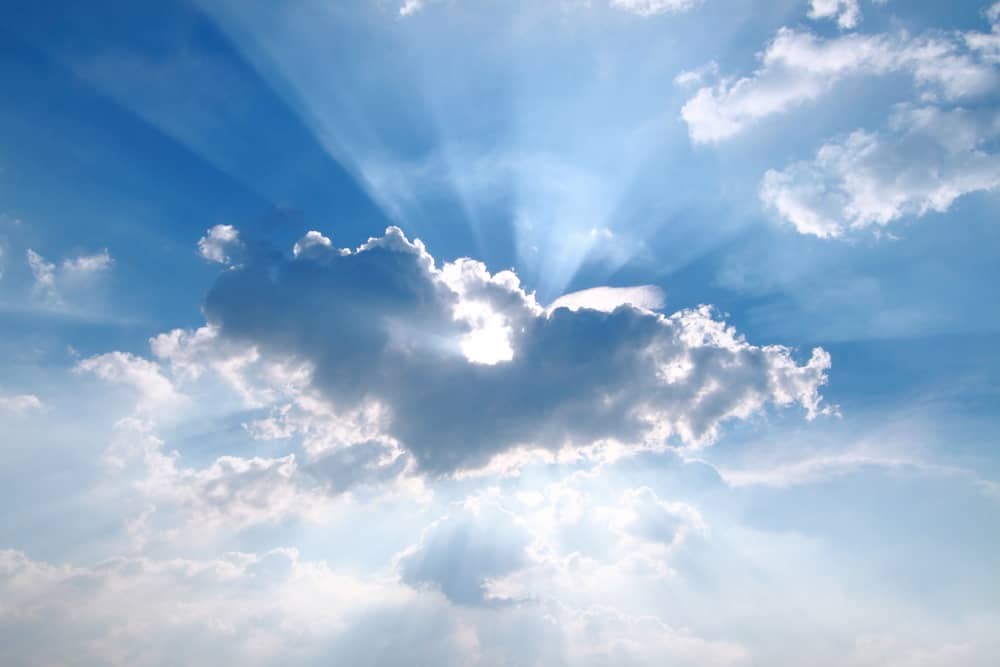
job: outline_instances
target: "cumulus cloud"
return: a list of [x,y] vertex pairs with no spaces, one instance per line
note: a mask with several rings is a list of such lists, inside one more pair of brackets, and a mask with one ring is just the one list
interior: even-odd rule
[[190,541],[192,528],[201,539],[221,530],[238,530],[255,524],[272,523],[290,517],[318,517],[330,495],[314,478],[301,474],[295,453],[280,457],[246,457],[223,455],[202,468],[183,466],[179,453],[167,450],[149,422],[136,418],[124,418],[116,425],[114,439],[105,454],[105,461],[113,468],[132,476],[135,488],[148,510],[135,527],[136,532],[150,531],[155,526],[161,538],[185,537]]
[[[615,607],[615,600],[635,601],[641,591],[648,595],[650,585],[666,585],[664,557],[690,532],[706,532],[700,513],[688,504],[662,501],[653,491],[645,487],[629,490],[617,501],[602,505],[579,486],[591,476],[583,474],[549,486],[541,498],[526,500],[524,505],[508,509],[499,504],[499,497],[490,492],[452,505],[445,516],[426,527],[418,543],[397,556],[396,565],[401,581],[417,589],[437,591],[457,605],[491,609],[492,613],[526,609],[554,620],[547,633],[565,635],[565,664],[744,664],[750,654],[737,644],[707,642],[693,634],[673,628],[654,616],[633,616]],[[559,533],[566,528],[581,534],[576,546]],[[585,601],[599,599],[607,602],[602,607]],[[604,484],[591,479],[596,488]]]
[[810,0],[809,17],[813,19],[836,19],[838,26],[844,29],[855,28],[861,19],[859,0]]
[[[230,389],[240,398],[244,407],[254,409],[257,416],[242,423],[246,433],[255,440],[295,440],[305,454],[301,473],[315,478],[335,492],[358,491],[383,486],[409,472],[411,459],[395,438],[387,434],[388,410],[378,402],[366,401],[352,409],[341,409],[326,400],[310,386],[311,371],[308,364],[263,358],[255,347],[224,338],[216,327],[206,326],[192,331],[177,329],[153,337],[150,342],[153,354],[169,371],[177,384],[199,394],[210,393],[217,398],[221,390]],[[222,380],[223,387],[216,387],[210,382],[214,378]]]
[[[384,433],[385,412],[378,404],[367,404],[350,411],[340,411],[308,387],[308,372],[299,365],[263,360],[255,349],[220,337],[211,326],[192,331],[174,330],[150,339],[155,361],[128,353],[113,352],[84,359],[75,366],[76,373],[92,374],[105,381],[131,388],[138,396],[133,413],[117,422],[114,439],[105,454],[105,462],[131,476],[143,502],[153,510],[141,523],[177,521],[206,529],[233,529],[295,517],[319,517],[332,498],[343,494],[411,492],[418,498],[423,492],[419,481],[410,477],[411,458],[398,442]],[[242,424],[248,437],[260,441],[287,439],[293,450],[283,456],[220,456],[200,468],[185,464],[180,453],[167,450],[156,432],[156,422],[174,420],[182,413],[206,416],[204,403],[220,411],[249,409],[257,417]]]
[[676,439],[690,447],[712,443],[725,420],[747,418],[769,405],[801,404],[811,418],[822,411],[819,392],[830,364],[829,354],[817,348],[805,364],[796,363],[788,347],[751,345],[707,307],[665,315],[623,305],[608,313],[590,308],[559,308],[547,313],[509,270],[491,275],[481,263],[462,258],[438,268],[420,241],[409,241],[398,228],[349,252],[318,243],[291,259],[268,253],[221,275],[205,301],[205,316],[223,341],[252,346],[265,358],[305,364],[310,370],[310,388],[343,413],[376,403],[384,412],[384,435],[407,449],[423,472],[444,473],[486,465],[494,456],[519,448],[555,450],[609,440],[637,445]]
[[206,232],[206,235],[199,239],[198,246],[201,256],[212,262],[226,264],[231,262],[229,255],[240,243],[237,229],[231,225],[220,224],[214,226]]
[[701,87],[682,107],[681,116],[686,123],[692,140],[701,143],[718,142],[732,137],[763,118],[782,113],[828,94],[837,83],[848,77],[884,75],[895,72],[907,72],[923,96],[955,101],[991,94],[1000,86],[1000,78],[985,45],[980,44],[983,33],[936,34],[928,37],[913,37],[906,34],[851,34],[825,39],[814,34],[786,27],[781,29],[760,55],[760,65],[751,75],[740,78],[723,78],[715,85]]
[[669,13],[678,13],[690,10],[699,4],[702,0],[610,0],[610,6],[642,16],[651,16]]
[[103,380],[130,387],[138,393],[140,407],[145,410],[149,410],[174,404],[183,398],[174,385],[163,373],[159,365],[155,363],[132,354],[116,351],[83,359],[74,367],[77,373],[91,373]]
[[970,193],[1000,188],[1000,155],[990,149],[992,142],[1000,133],[1000,114],[977,112],[960,108],[912,107],[906,106],[897,110],[886,129],[880,133],[858,130],[841,139],[823,145],[812,161],[797,162],[779,170],[770,170],[765,174],[760,192],[761,199],[801,232],[827,238],[843,236],[851,231],[871,227],[880,228],[904,216],[947,211],[956,199]]

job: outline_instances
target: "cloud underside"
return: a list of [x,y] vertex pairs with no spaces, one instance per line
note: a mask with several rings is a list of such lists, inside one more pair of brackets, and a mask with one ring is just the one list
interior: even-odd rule
[[411,242],[395,227],[382,236],[350,252],[307,236],[291,258],[269,252],[247,253],[242,264],[223,273],[204,302],[207,319],[222,341],[251,347],[265,358],[306,365],[310,370],[309,385],[341,413],[376,406],[384,416],[381,436],[403,444],[423,471],[436,474],[483,466],[496,457],[517,449],[558,450],[610,442],[644,447],[661,446],[671,439],[690,447],[711,443],[725,420],[750,417],[768,405],[801,404],[811,417],[821,411],[819,389],[825,381],[830,356],[818,348],[804,364],[797,363],[788,347],[751,345],[705,307],[668,315],[624,305],[607,312],[584,307],[544,309],[521,286],[512,271],[490,275],[482,264],[465,258],[438,267],[419,241]]

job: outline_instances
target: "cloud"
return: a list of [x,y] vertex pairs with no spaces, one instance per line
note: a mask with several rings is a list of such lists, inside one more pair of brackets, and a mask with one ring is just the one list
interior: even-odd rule
[[32,394],[21,394],[19,395],[0,395],[0,413],[8,413],[18,415],[32,411],[41,409],[43,405],[42,401],[36,396]]
[[0,661],[4,664],[62,664],[159,665],[166,660],[189,664],[315,664],[330,647],[329,642],[361,618],[363,611],[388,606],[397,608],[408,600],[405,589],[372,583],[339,574],[322,563],[302,560],[294,549],[277,549],[262,553],[231,553],[213,560],[116,558],[87,567],[53,565],[31,559],[18,551],[0,551]]
[[856,638],[853,649],[845,663],[850,667],[948,667],[954,665],[984,666],[989,664],[1000,645],[988,630],[984,633],[984,626],[995,619],[976,619],[979,623],[970,623],[978,636],[973,640],[940,642],[936,645],[928,645],[923,638],[903,638],[890,634],[867,634]]
[[[216,402],[227,387],[239,396],[244,407],[256,411],[254,417],[241,424],[251,438],[262,441],[287,439],[297,441],[304,454],[302,473],[330,486],[329,491],[338,493],[384,486],[410,471],[411,459],[395,438],[387,434],[388,410],[377,402],[367,401],[352,409],[338,409],[309,386],[311,372],[308,365],[263,358],[256,348],[221,336],[217,327],[205,326],[193,331],[176,329],[149,340],[154,356],[169,367],[169,372],[177,383],[195,396],[212,396]],[[212,378],[222,379],[223,387],[212,385]]]
[[687,11],[700,4],[701,0],[610,0],[610,6],[641,16],[651,16],[669,13],[679,13]]
[[[559,638],[563,659],[543,661],[552,664],[721,665],[746,664],[749,652],[735,643],[707,641],[688,631],[675,629],[653,615],[632,615],[613,606],[618,599],[633,607],[641,595],[652,594],[649,585],[665,584],[663,558],[690,531],[705,532],[699,512],[687,504],[663,502],[649,488],[630,489],[617,501],[606,507],[573,487],[584,478],[575,477],[550,486],[542,498],[531,500],[519,509],[502,507],[492,491],[451,505],[447,515],[427,526],[417,544],[401,553],[395,561],[401,581],[419,590],[435,590],[460,607],[487,609],[497,623],[504,614],[537,614],[549,621],[542,626],[544,636]],[[579,543],[590,549],[580,552],[558,537],[561,529],[579,530],[586,523],[587,531]],[[522,635],[519,642],[529,647],[538,640]],[[601,558],[603,548],[610,547],[609,559]],[[578,601],[604,599],[603,605]],[[603,487],[606,480],[594,480],[594,487]]]
[[295,454],[278,457],[260,457],[220,456],[203,468],[185,467],[178,453],[165,450],[163,442],[148,422],[135,418],[125,418],[116,423],[114,439],[105,454],[105,461],[120,473],[130,475],[143,506],[150,508],[135,530],[148,532],[154,526],[160,539],[183,538],[184,542],[210,537],[220,531],[236,531],[252,525],[275,522],[291,517],[315,517],[320,515],[328,498],[327,490],[314,479],[300,473]]
[[139,407],[144,410],[151,410],[171,406],[184,398],[176,389],[173,384],[163,373],[158,364],[129,353],[115,351],[80,360],[74,370],[79,373],[92,373],[102,380],[131,387],[139,394]]
[[904,216],[946,212],[956,199],[970,193],[1000,188],[1000,155],[988,149],[1000,132],[1000,114],[979,112],[958,108],[943,110],[933,106],[898,108],[883,132],[855,131],[846,137],[823,145],[812,161],[794,163],[780,170],[770,170],[765,174],[760,191],[760,198],[800,232],[825,238],[842,237],[849,232],[870,227],[880,228]]
[[62,266],[65,271],[83,273],[105,271],[114,263],[107,249],[105,249],[100,252],[90,255],[82,255],[75,258],[64,260]]
[[550,313],[558,308],[567,308],[574,311],[583,308],[598,310],[604,312],[612,312],[620,306],[629,305],[650,310],[658,310],[664,307],[665,301],[663,290],[653,285],[644,285],[633,287],[596,287],[567,294],[560,297],[551,304],[548,309]]
[[[385,413],[378,404],[365,404],[352,411],[338,410],[307,387],[308,375],[299,365],[263,360],[254,348],[220,337],[216,328],[204,327],[194,331],[174,330],[154,337],[149,341],[157,362],[119,351],[84,359],[75,366],[76,373],[90,373],[105,381],[130,387],[139,395],[134,410],[116,424],[114,441],[105,453],[106,463],[131,475],[142,502],[157,511],[153,519],[166,526],[173,519],[203,528],[238,530],[253,524],[272,523],[290,517],[318,517],[334,496],[349,493],[388,493],[405,490],[421,495],[421,485],[410,477],[411,457],[384,431]],[[288,439],[294,450],[283,456],[221,456],[199,468],[183,464],[180,453],[168,451],[155,431],[157,421],[219,419],[219,413],[250,410],[256,417],[242,424],[247,437],[260,441]]]
[[508,270],[491,275],[482,264],[465,258],[437,266],[420,241],[410,242],[398,228],[349,252],[320,244],[292,258],[267,253],[221,275],[205,301],[206,318],[224,342],[252,346],[267,360],[305,364],[310,370],[309,387],[342,414],[374,402],[385,410],[385,433],[412,454],[419,468],[434,475],[483,466],[495,456],[519,448],[555,450],[609,440],[639,445],[676,439],[689,447],[711,444],[725,420],[747,418],[768,406],[802,405],[810,418],[823,411],[819,391],[831,362],[826,352],[817,348],[805,364],[796,363],[788,347],[750,345],[708,307],[663,315],[626,306],[607,312],[561,308],[547,313]]
[[453,602],[465,605],[479,605],[497,601],[488,590],[491,580],[524,568],[531,560],[528,549],[533,539],[521,520],[508,511],[488,501],[471,499],[466,502],[454,505],[449,513],[425,529],[418,544],[402,553],[397,559],[397,570],[403,583],[417,587],[430,587],[438,590]]
[[749,76],[736,79],[723,77],[716,85],[701,87],[682,107],[681,116],[688,126],[690,138],[696,143],[716,143],[732,137],[764,118],[783,113],[829,94],[837,83],[851,76],[874,76],[900,72],[908,73],[924,97],[936,97],[952,101],[978,97],[994,92],[1000,84],[1000,78],[989,55],[977,41],[985,34],[974,32],[915,37],[904,34],[852,34],[828,39],[783,26],[759,57],[761,65]]
[[983,477],[974,470],[936,463],[930,463],[913,458],[868,452],[862,450],[814,456],[787,463],[781,463],[764,468],[744,469],[716,468],[723,481],[732,487],[761,486],[776,488],[786,488],[820,482],[872,468],[964,479],[988,495],[1000,498],[1000,483]]
[[679,544],[690,531],[702,533],[706,530],[704,522],[699,512],[692,506],[678,502],[666,502],[659,499],[654,491],[647,487],[627,490],[622,499],[622,507],[615,519],[615,525],[619,531],[635,539],[669,547]]
[[421,0],[405,0],[405,2],[400,6],[399,11],[400,16],[409,16],[418,12],[424,8],[425,3]]
[[733,642],[707,640],[686,631],[674,628],[655,617],[647,615],[632,615],[613,609],[595,606],[582,609],[568,609],[559,619],[567,629],[567,634],[581,639],[570,647],[568,664],[593,666],[615,664],[654,665],[673,665],[679,667],[711,666],[716,667],[752,664],[750,651]]
[[228,264],[231,260],[227,253],[232,252],[240,243],[238,232],[232,225],[219,224],[214,226],[206,232],[206,235],[199,239],[198,246],[201,256],[212,262],[224,264]]
[[26,252],[27,261],[34,278],[36,291],[52,296],[55,296],[55,265],[46,261],[40,254],[29,248]]
[[861,19],[859,0],[810,0],[810,7],[808,16],[813,19],[836,19],[838,26],[843,29],[848,29],[856,27]]
[[160,665],[164,660],[184,664],[303,665],[438,665],[442,666],[521,664],[730,666],[749,664],[749,651],[735,643],[705,639],[648,615],[634,615],[604,606],[522,605],[476,610],[451,605],[441,596],[426,594],[378,577],[363,578],[339,572],[322,562],[304,559],[295,549],[280,548],[256,553],[232,552],[213,559],[120,557],[87,566],[51,564],[8,549],[0,554],[0,663],[11,664]]
[[62,301],[61,287],[71,287],[90,276],[107,270],[113,265],[113,261],[107,249],[94,254],[65,259],[60,265],[48,261],[41,255],[29,247],[26,251],[26,259],[34,279],[34,292],[51,302],[56,303]]

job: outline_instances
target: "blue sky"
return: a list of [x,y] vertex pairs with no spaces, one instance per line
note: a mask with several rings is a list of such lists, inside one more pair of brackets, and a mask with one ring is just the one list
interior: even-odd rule
[[991,665],[998,646],[1000,327],[1000,4],[887,0],[360,0],[295,2],[97,3],[83,6],[6,2],[0,36],[0,600],[0,660],[3,664],[688,665]]

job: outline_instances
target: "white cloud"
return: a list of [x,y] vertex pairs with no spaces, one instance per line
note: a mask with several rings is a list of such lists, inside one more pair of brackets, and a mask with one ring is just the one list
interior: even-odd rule
[[231,260],[228,254],[240,244],[237,229],[231,225],[220,224],[212,227],[198,242],[199,253],[206,259],[216,263],[229,264]]
[[817,455],[790,462],[779,463],[768,467],[749,469],[715,468],[725,483],[733,487],[758,486],[777,488],[786,488],[820,482],[866,469],[875,469],[964,479],[987,494],[1000,498],[1000,483],[984,478],[973,470],[936,463],[930,463],[909,457],[875,452],[858,449],[822,455]]
[[608,287],[604,286],[586,289],[563,295],[554,301],[547,309],[549,313],[558,308],[567,308],[574,311],[583,308],[593,309],[604,312],[611,312],[620,306],[629,305],[650,310],[658,310],[664,307],[665,301],[663,291],[655,285],[642,285],[633,287]]
[[35,290],[48,296],[54,298],[56,294],[55,289],[55,265],[47,261],[37,252],[29,248],[26,252],[27,261],[34,278],[35,284]]
[[695,69],[683,71],[674,78],[674,84],[680,86],[689,86],[700,85],[707,80],[717,78],[720,70],[717,62],[713,60]]
[[220,456],[203,468],[185,467],[178,453],[165,450],[164,443],[152,429],[152,424],[136,418],[124,418],[116,426],[114,439],[105,454],[105,461],[115,470],[132,478],[142,505],[148,508],[141,522],[143,532],[155,525],[158,538],[188,543],[213,537],[219,532],[236,531],[256,524],[277,522],[290,517],[317,518],[327,509],[328,495],[324,486],[301,472],[295,454],[278,457],[258,457]]
[[569,664],[594,666],[615,664],[656,665],[672,665],[680,667],[714,667],[747,665],[752,664],[751,653],[744,647],[733,642],[707,640],[688,631],[676,629],[654,616],[628,614],[611,608],[594,606],[580,609],[565,609],[559,621],[565,625],[567,634],[578,639],[569,649]]
[[836,19],[838,26],[844,29],[856,28],[861,19],[859,0],[810,0],[809,17],[813,19]]
[[715,667],[749,664],[749,652],[735,643],[705,639],[648,615],[633,615],[604,606],[575,607],[556,603],[517,605],[469,612],[436,595],[418,592],[392,581],[347,575],[321,562],[303,559],[295,549],[275,549],[258,553],[233,552],[213,559],[119,557],[88,566],[52,564],[32,559],[20,551],[0,551],[0,661],[4,664],[49,664],[160,665],[167,661],[183,664],[298,665],[433,665],[572,664],[586,667],[611,664]]
[[660,500],[655,492],[646,486],[627,490],[623,496],[620,509],[613,520],[616,529],[630,537],[644,542],[670,547],[680,544],[689,532],[705,533],[706,529],[705,523],[696,508],[682,502],[668,502]]
[[171,406],[184,398],[176,389],[173,384],[163,373],[159,365],[132,354],[116,351],[83,359],[75,367],[76,372],[92,373],[102,380],[131,387],[139,393],[139,406],[144,410],[152,410]]
[[423,0],[407,0],[399,7],[399,14],[404,17],[412,15],[423,9],[425,4]]
[[312,247],[316,246],[328,248],[332,246],[332,241],[321,233],[319,231],[311,230],[299,241],[294,244],[293,251],[294,256],[298,256]]
[[902,107],[895,113],[886,130],[878,133],[858,130],[842,139],[821,146],[813,161],[794,163],[780,170],[770,170],[765,174],[760,192],[761,199],[801,232],[826,238],[843,236],[852,231],[870,227],[880,228],[904,216],[947,211],[956,199],[970,193],[1000,188],[1000,156],[985,146],[1000,134],[1000,114],[975,112],[959,108],[944,110],[933,107]]
[[27,262],[34,278],[34,291],[48,301],[56,304],[62,301],[62,288],[72,287],[94,274],[108,270],[114,262],[107,249],[95,254],[78,256],[66,259],[59,265],[48,261],[41,255],[29,247],[26,251]]
[[988,665],[994,658],[990,654],[1000,650],[1000,642],[988,634],[977,637],[977,641],[953,641],[931,645],[921,640],[906,639],[890,634],[867,634],[856,638],[852,652],[844,663],[849,667],[950,667],[956,665],[975,667]]
[[107,270],[114,263],[107,249],[105,249],[100,252],[90,255],[82,255],[75,258],[64,260],[62,265],[63,269],[69,272],[77,272],[82,273],[97,272]]
[[749,76],[736,79],[723,77],[716,85],[700,88],[682,107],[681,116],[687,124],[691,139],[698,143],[718,142],[732,137],[763,118],[782,113],[827,95],[837,83],[848,77],[883,75],[895,72],[908,72],[925,97],[938,97],[952,101],[989,94],[1000,86],[1000,78],[994,66],[977,51],[966,46],[970,36],[982,33],[912,37],[904,33],[867,35],[851,34],[829,39],[790,28],[782,28],[760,56],[760,66]]
[[[620,501],[606,507],[575,488],[573,480],[550,485],[538,498],[530,497],[521,512],[503,507],[491,491],[452,505],[445,516],[427,526],[418,542],[397,556],[396,567],[402,581],[420,590],[434,590],[460,606],[489,609],[497,621],[504,610],[520,610],[545,617],[544,635],[557,637],[566,652],[546,664],[725,665],[746,664],[751,654],[736,643],[706,640],[687,630],[677,630],[653,615],[635,615],[615,607],[617,599],[633,604],[639,591],[666,584],[671,573],[662,561],[688,531],[706,531],[698,511],[686,504],[662,502],[649,488],[628,490]],[[529,646],[536,640],[523,634],[520,641]]]
[[[231,553],[213,560],[116,558],[87,567],[53,565],[33,560],[18,551],[0,551],[0,661],[4,664],[61,664],[160,665],[167,661],[188,664],[315,664],[338,635],[350,640],[349,628],[364,618],[363,614],[389,606],[397,609],[413,597],[400,587],[370,582],[337,573],[322,563],[302,560],[294,549],[278,549],[258,554]],[[349,659],[343,664],[360,664]]]
[[41,409],[43,405],[42,401],[36,396],[32,394],[22,394],[18,395],[0,395],[0,413],[5,412],[15,414],[23,414],[35,410]]
[[651,16],[669,13],[678,13],[690,10],[699,4],[702,0],[610,0],[610,6],[642,16]]

